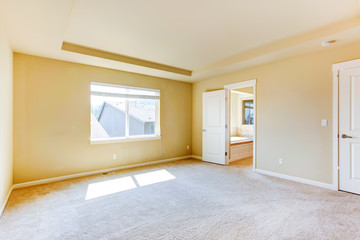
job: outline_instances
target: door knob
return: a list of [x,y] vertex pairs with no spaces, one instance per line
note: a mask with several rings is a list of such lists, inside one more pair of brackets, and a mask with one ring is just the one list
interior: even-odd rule
[[206,129],[203,129],[203,132],[206,132]]
[[345,134],[342,134],[341,137],[344,138],[354,138]]

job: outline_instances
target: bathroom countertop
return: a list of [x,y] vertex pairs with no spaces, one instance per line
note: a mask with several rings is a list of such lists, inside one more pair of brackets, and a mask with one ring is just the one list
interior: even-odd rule
[[231,145],[235,145],[249,143],[253,142],[253,139],[252,138],[240,137],[231,137],[231,141],[230,143]]

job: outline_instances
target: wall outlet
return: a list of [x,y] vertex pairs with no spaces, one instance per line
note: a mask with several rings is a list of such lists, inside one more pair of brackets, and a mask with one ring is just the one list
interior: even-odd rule
[[117,154],[113,154],[113,160],[116,160],[117,158]]
[[188,151],[190,148],[188,144],[187,147]]
[[279,165],[282,165],[283,163],[283,159],[281,158],[279,158]]

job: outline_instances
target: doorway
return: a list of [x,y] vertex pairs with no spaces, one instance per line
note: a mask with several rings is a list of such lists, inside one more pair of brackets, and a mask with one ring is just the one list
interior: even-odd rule
[[226,119],[229,127],[227,129],[227,142],[230,143],[226,145],[229,156],[227,160],[228,165],[244,168],[251,167],[254,171],[256,167],[256,123],[256,80],[252,80],[226,85],[224,86],[228,97],[227,115]]
[[[256,79],[253,80],[225,85],[223,90],[209,91],[203,93],[203,110],[202,149],[203,151],[202,160],[207,162],[224,165],[228,165],[232,161],[247,159],[250,163],[255,171],[257,162],[256,155]],[[231,133],[231,112],[230,105],[231,93],[241,95],[246,95],[245,99],[239,96],[237,105],[245,106],[239,109],[233,115],[237,115],[239,124],[232,124],[239,129]],[[238,125],[248,125],[241,127]]]

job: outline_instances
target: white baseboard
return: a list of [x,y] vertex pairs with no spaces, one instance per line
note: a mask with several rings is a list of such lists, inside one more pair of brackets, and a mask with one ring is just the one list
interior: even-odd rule
[[131,168],[147,166],[157,164],[175,161],[179,160],[188,159],[192,158],[191,154],[186,156],[178,157],[148,162],[136,164],[129,165],[118,167],[87,172],[75,174],[68,175],[57,177],[38,180],[23,183],[15,184],[13,185],[13,189],[15,189],[32,186],[49,183],[64,180],[75,178],[92,175],[122,170]]
[[202,156],[192,155],[190,156],[195,159],[202,160]]
[[337,186],[334,186],[334,185],[316,181],[292,176],[278,173],[268,171],[259,169],[255,169],[255,172],[271,176],[289,180],[298,182],[306,184],[324,188],[338,191]]
[[14,188],[14,186],[12,186],[9,191],[5,199],[5,200],[0,209],[0,217],[2,216],[7,204],[11,194]]

